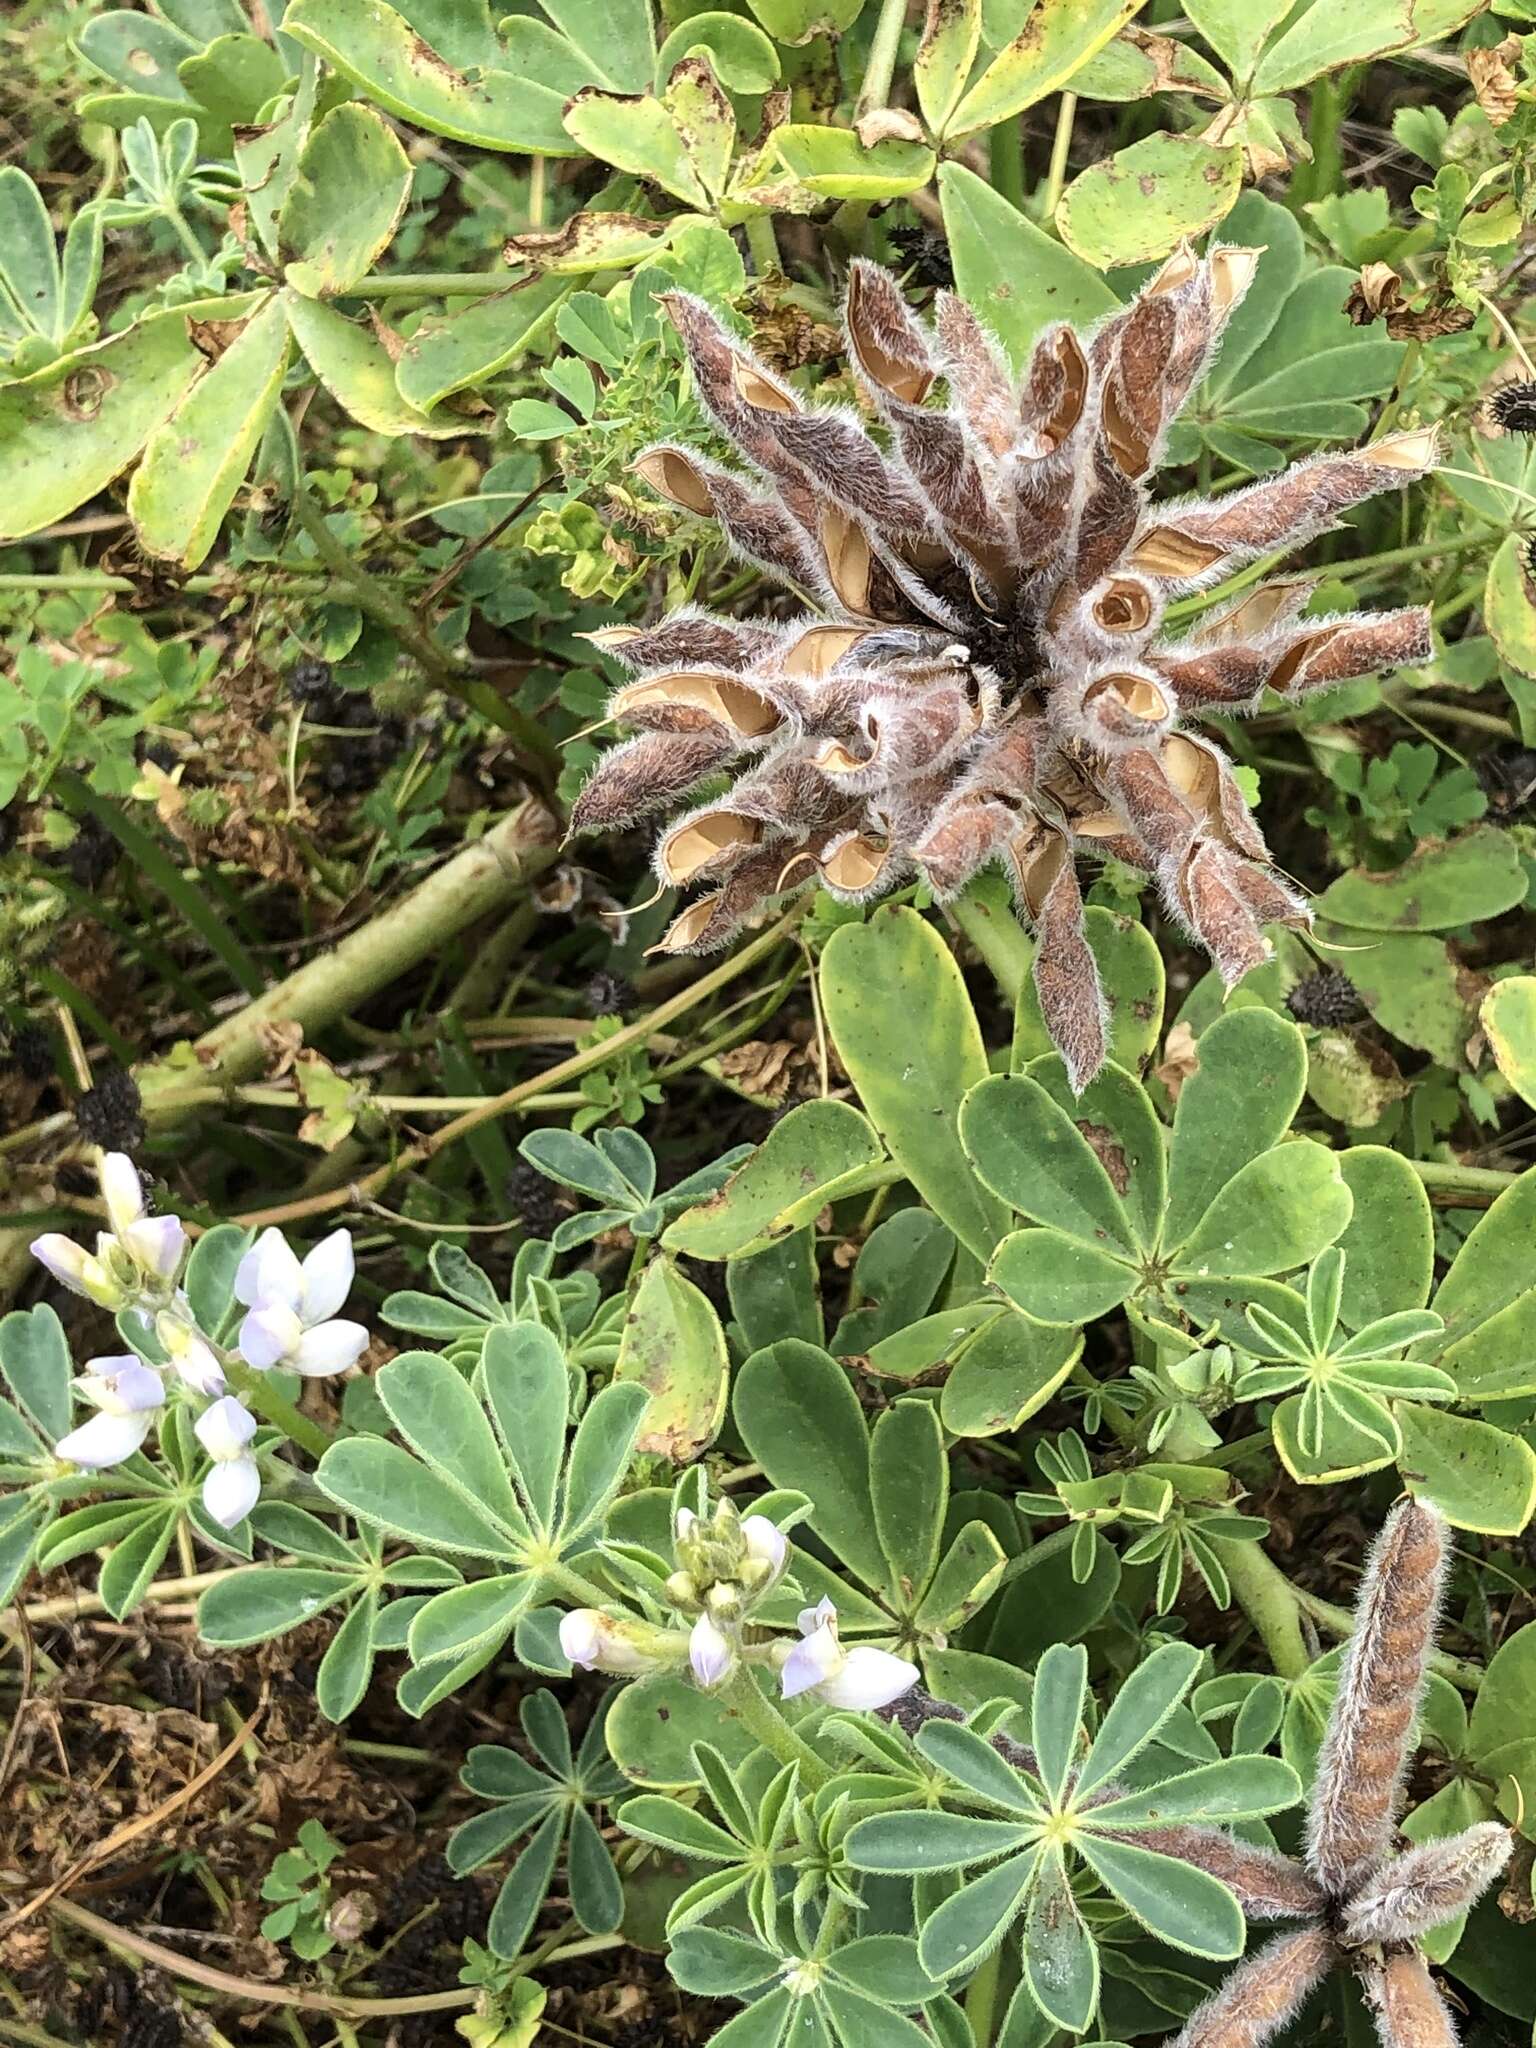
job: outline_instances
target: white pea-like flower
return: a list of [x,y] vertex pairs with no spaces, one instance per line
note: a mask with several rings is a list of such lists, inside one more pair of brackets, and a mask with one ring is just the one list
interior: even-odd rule
[[717,1687],[727,1679],[735,1663],[735,1650],[733,1644],[708,1612],[699,1615],[693,1625],[689,1639],[689,1659],[694,1677],[699,1686],[707,1690]]
[[636,1632],[595,1609],[570,1610],[562,1618],[558,1631],[561,1650],[571,1664],[584,1670],[597,1670],[614,1675],[635,1676],[658,1668],[658,1660],[637,1640]]
[[189,1390],[206,1398],[215,1398],[225,1393],[226,1381],[219,1359],[205,1338],[177,1312],[166,1312],[156,1319],[156,1332],[165,1350],[172,1370]]
[[257,1428],[256,1418],[234,1396],[225,1396],[212,1403],[195,1421],[194,1432],[213,1463],[203,1483],[202,1505],[212,1520],[230,1530],[248,1515],[260,1494],[260,1471],[248,1448]]
[[315,1377],[340,1372],[354,1365],[368,1345],[369,1333],[363,1324],[336,1316],[352,1286],[354,1263],[350,1232],[340,1228],[319,1243],[300,1261],[277,1228],[268,1228],[238,1265],[234,1288],[236,1298],[249,1309],[240,1328],[240,1352],[248,1364],[258,1369],[284,1368]]
[[761,1586],[755,1589],[759,1596],[775,1583],[787,1567],[790,1551],[788,1539],[782,1530],[766,1516],[748,1515],[740,1523],[740,1532],[749,1558],[767,1570],[767,1577]]
[[839,1641],[836,1608],[830,1599],[823,1599],[817,1607],[802,1610],[797,1620],[802,1640],[791,1647],[780,1668],[781,1693],[785,1700],[810,1692],[826,1705],[853,1710],[870,1710],[884,1706],[911,1689],[921,1675],[914,1664],[889,1652],[868,1646],[844,1649]]
[[103,1470],[121,1463],[141,1447],[164,1403],[164,1388],[160,1376],[133,1354],[102,1356],[88,1361],[86,1372],[72,1382],[76,1390],[98,1412],[58,1441],[54,1452],[60,1458],[88,1470]]

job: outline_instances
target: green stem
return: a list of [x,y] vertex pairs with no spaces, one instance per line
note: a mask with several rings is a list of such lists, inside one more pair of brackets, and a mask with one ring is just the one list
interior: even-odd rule
[[[1347,1638],[1353,1633],[1356,1617],[1352,1611],[1338,1606],[1301,1588],[1292,1586],[1288,1588],[1297,1604],[1319,1627],[1340,1638]],[[1428,1666],[1462,1690],[1475,1693],[1482,1683],[1483,1672],[1480,1667],[1439,1651],[1431,1651]]]
[[765,277],[780,272],[782,267],[772,215],[765,213],[760,213],[749,216],[745,225],[746,239],[756,274]]
[[1035,947],[1013,912],[1005,887],[992,875],[973,882],[948,908],[950,916],[976,947],[1007,999],[1016,1003],[1033,966]]
[[1013,205],[1023,211],[1025,199],[1023,120],[1021,115],[1014,115],[994,126],[988,136],[989,181],[997,191]]
[[246,1396],[252,1408],[291,1440],[315,1457],[321,1456],[335,1439],[322,1425],[303,1415],[281,1392],[270,1374],[256,1371],[235,1358],[226,1356],[224,1370],[231,1389]]
[[1228,1573],[1234,1594],[1261,1638],[1279,1677],[1297,1679],[1306,1671],[1312,1660],[1300,1624],[1300,1603],[1294,1588],[1258,1543],[1215,1538],[1215,1546]]
[[1055,133],[1041,209],[1041,219],[1048,224],[1054,219],[1064,188],[1077,106],[1077,94],[1065,91],[1061,96]]
[[268,1057],[264,1028],[282,1019],[302,1025],[306,1043],[354,1006],[434,954],[459,933],[518,894],[553,860],[552,823],[541,805],[524,805],[441,867],[395,905],[201,1037],[195,1046],[204,1069],[227,1081],[242,1082],[259,1072]]
[[[1490,544],[1486,532],[1455,539],[1434,541],[1392,549],[1335,566],[1338,572],[1352,580],[1378,568],[1403,566],[1425,560],[1452,558],[1468,552],[1487,552]],[[1279,550],[1252,563],[1236,575],[1211,588],[1169,606],[1165,614],[1166,624],[1177,624],[1197,616],[1263,580],[1286,560],[1285,552]]]
[[519,280],[518,276],[504,272],[482,273],[402,273],[370,273],[337,297],[465,297],[490,296],[510,290]]
[[898,50],[907,10],[907,0],[881,0],[880,11],[870,46],[863,84],[856,106],[856,119],[886,106],[890,96]]
[[994,2029],[999,1994],[1002,1948],[998,1945],[982,1962],[973,1975],[964,1998],[964,2010],[975,2048],[988,2048]]
[[729,1679],[716,1695],[723,1707],[737,1714],[750,1735],[782,1763],[798,1763],[806,1787],[813,1792],[829,1781],[833,1772],[790,1726],[758,1686],[750,1670],[739,1662]]
[[1410,1160],[1409,1163],[1426,1188],[1488,1193],[1496,1196],[1515,1183],[1520,1176],[1510,1172],[1432,1161]]

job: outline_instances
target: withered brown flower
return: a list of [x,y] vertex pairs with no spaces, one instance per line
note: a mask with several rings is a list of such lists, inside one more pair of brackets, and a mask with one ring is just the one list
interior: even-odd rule
[[1206,367],[1257,263],[1257,251],[1223,247],[1201,260],[1180,250],[1128,306],[1085,339],[1063,324],[1047,330],[1017,383],[967,302],[941,291],[930,332],[880,266],[855,263],[845,306],[851,362],[885,432],[878,444],[852,409],[808,406],[692,296],[669,296],[703,405],[755,472],[751,477],[673,444],[641,457],[641,475],[672,502],[718,521],[735,550],[818,608],[789,622],[729,620],[687,606],[651,628],[613,627],[593,637],[635,672],[609,708],[640,735],[607,755],[577,799],[574,831],[610,830],[671,806],[722,768],[736,780],[662,832],[655,861],[664,884],[709,886],[668,929],[666,951],[716,949],[768,898],[816,880],[847,901],[875,898],[917,875],[947,899],[985,865],[1001,862],[1039,938],[1035,971],[1044,1017],[1078,1088],[1099,1069],[1105,1046],[1102,994],[1083,928],[1076,856],[1112,854],[1155,875],[1167,905],[1233,982],[1268,955],[1263,925],[1306,923],[1305,903],[1277,874],[1224,754],[1188,721],[1254,709],[1267,686],[1291,697],[1429,655],[1425,612],[1302,618],[1308,584],[1261,583],[1178,639],[1161,633],[1166,606],[1246,562],[1325,532],[1349,506],[1421,475],[1434,459],[1432,432],[1399,433],[1363,449],[1324,455],[1226,495],[1153,506],[1146,490],[1168,427]]
[[1433,1507],[1410,1499],[1388,1518],[1368,1563],[1312,1790],[1305,1858],[1284,1860],[1287,1876],[1268,1908],[1244,1900],[1250,1917],[1294,1917],[1304,1922],[1245,1960],[1186,2024],[1173,2048],[1258,2048],[1288,2022],[1331,1969],[1341,1966],[1355,1972],[1385,2048],[1455,2048],[1456,2030],[1419,1951],[1418,1937],[1472,1905],[1504,1866],[1512,1847],[1509,1830],[1493,1821],[1394,1854],[1394,1837],[1440,1602],[1446,1559],[1446,1524]]

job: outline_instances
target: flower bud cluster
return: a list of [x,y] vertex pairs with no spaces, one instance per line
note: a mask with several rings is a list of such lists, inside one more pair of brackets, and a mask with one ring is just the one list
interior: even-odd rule
[[740,1517],[730,1501],[721,1499],[707,1518],[685,1508],[678,1509],[674,1526],[674,1552],[679,1568],[666,1580],[666,1594],[683,1614],[695,1616],[689,1640],[689,1659],[696,1681],[707,1690],[724,1683],[736,1666],[741,1653],[741,1630],[751,1608],[775,1586],[787,1567],[790,1549],[784,1533],[765,1516]]
[[73,1386],[95,1412],[55,1444],[58,1458],[90,1472],[111,1469],[137,1453],[172,1398],[202,1402],[192,1428],[210,1463],[202,1487],[203,1509],[216,1524],[230,1530],[246,1517],[260,1496],[261,1474],[252,1445],[259,1424],[241,1398],[228,1391],[229,1368],[242,1364],[256,1371],[279,1368],[310,1374],[336,1373],[354,1364],[369,1341],[366,1327],[336,1316],[350,1290],[354,1271],[350,1233],[337,1230],[300,1261],[275,1228],[264,1232],[236,1270],[234,1297],[246,1309],[235,1350],[222,1349],[199,1326],[181,1282],[189,1235],[177,1216],[149,1214],[140,1173],[126,1153],[102,1154],[97,1178],[109,1225],[91,1253],[60,1232],[45,1233],[30,1249],[59,1283],[126,1321],[131,1343],[141,1331],[144,1350],[92,1358]]

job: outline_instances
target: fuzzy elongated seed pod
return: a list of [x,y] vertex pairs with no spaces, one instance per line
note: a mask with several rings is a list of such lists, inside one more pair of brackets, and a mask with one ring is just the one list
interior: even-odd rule
[[1446,1524],[1435,1508],[1409,1499],[1393,1510],[1371,1553],[1356,1606],[1356,1628],[1347,1645],[1314,1787],[1307,1850],[1308,1866],[1330,1896],[1345,1897],[1380,1864],[1389,1849],[1441,1599],[1446,1562]]
[[1344,1934],[1356,1943],[1408,1941],[1462,1912],[1478,1899],[1509,1860],[1512,1844],[1509,1830],[1498,1822],[1480,1823],[1453,1837],[1429,1840],[1390,1860],[1357,1890],[1344,1913]]
[[1311,1925],[1277,1938],[1244,1962],[1190,2018],[1172,2048],[1262,2048],[1292,2017],[1329,1970],[1335,1958],[1334,1944],[1323,1927]]
[[1415,1951],[1403,1951],[1367,1968],[1362,1981],[1368,2005],[1372,2006],[1383,2048],[1456,2048],[1458,2036],[1449,2011],[1434,1985],[1422,1956]]
[[[859,901],[918,877],[948,898],[982,866],[1000,864],[1041,939],[1036,963],[1044,1018],[1080,1090],[1104,1059],[1103,1007],[1074,865],[1109,854],[1143,867],[1230,983],[1266,956],[1265,923],[1306,924],[1307,908],[1277,877],[1224,757],[1186,729],[1204,713],[1252,710],[1267,688],[1291,697],[1429,654],[1426,613],[1301,620],[1304,585],[1262,585],[1174,646],[1159,638],[1165,602],[1260,554],[1314,537],[1371,494],[1406,483],[1433,464],[1433,435],[1415,431],[1317,458],[1220,498],[1153,508],[1147,490],[1169,427],[1218,349],[1223,325],[1251,279],[1258,253],[1228,247],[1201,259],[1181,248],[1130,305],[1083,338],[1064,325],[1045,331],[1016,380],[970,306],[940,291],[931,327],[910,309],[893,275],[865,261],[852,266],[846,305],[847,349],[878,426],[873,434],[852,409],[817,406],[757,359],[702,301],[676,292],[663,301],[685,344],[700,401],[751,472],[734,471],[674,443],[647,451],[638,472],[662,497],[718,524],[736,551],[822,609],[787,626],[716,619],[689,606],[650,629],[615,628],[594,638],[635,672],[610,709],[645,735],[601,761],[575,808],[574,830],[610,830],[684,800],[703,775],[722,769],[796,793],[761,835],[744,834],[681,874],[668,833],[657,861],[662,880],[712,886],[711,900],[686,906],[661,943],[669,952],[712,950],[783,890],[820,883]],[[732,790],[715,808],[744,813]]]

